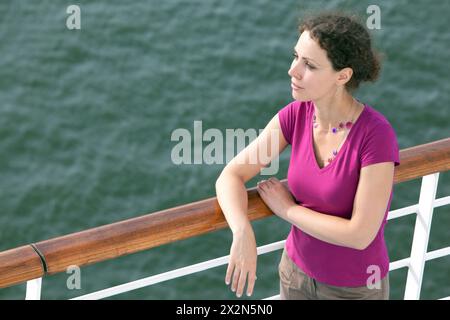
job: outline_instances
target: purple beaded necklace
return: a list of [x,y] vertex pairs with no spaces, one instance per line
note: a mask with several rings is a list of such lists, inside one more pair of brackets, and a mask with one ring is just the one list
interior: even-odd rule
[[[354,121],[355,110],[353,110],[353,113],[351,118],[352,120],[345,122],[340,122],[338,126],[339,127],[332,127],[331,132],[334,134],[338,133],[337,132],[345,129],[350,130],[353,125]],[[337,151],[345,139],[345,135],[343,139],[337,148],[333,150],[332,156],[327,159],[328,164],[330,164],[337,155],[338,151]],[[316,120],[315,110],[313,116],[313,128],[318,128],[319,124]],[[352,102],[352,107],[353,107],[355,100],[354,98]]]

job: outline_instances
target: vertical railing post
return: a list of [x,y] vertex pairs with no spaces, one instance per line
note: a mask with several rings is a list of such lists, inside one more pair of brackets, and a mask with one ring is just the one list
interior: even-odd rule
[[26,300],[40,300],[41,296],[41,294],[42,278],[39,278],[27,281],[26,292]]
[[422,181],[419,201],[413,238],[408,272],[404,297],[405,300],[416,300],[420,299],[421,288],[425,264],[425,259],[427,251],[430,231],[431,227],[434,204],[439,177],[439,173],[432,174],[422,177]]

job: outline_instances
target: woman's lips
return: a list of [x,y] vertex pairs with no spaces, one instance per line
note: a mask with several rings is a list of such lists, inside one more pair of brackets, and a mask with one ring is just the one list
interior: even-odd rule
[[299,90],[304,89],[304,88],[296,86],[295,84],[291,82],[291,86],[293,90]]

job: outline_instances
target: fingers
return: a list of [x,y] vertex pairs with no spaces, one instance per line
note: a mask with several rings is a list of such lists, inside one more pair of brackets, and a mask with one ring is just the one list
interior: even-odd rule
[[238,285],[241,272],[241,270],[236,267],[235,266],[234,275],[233,273],[233,278],[231,290],[234,292],[236,291]]
[[[230,263],[228,266],[225,281],[228,286],[230,283],[230,279],[232,279],[231,290],[237,294],[235,295],[239,298],[241,297],[244,291],[244,287],[248,279],[247,288],[247,293],[246,291],[247,296],[252,296],[255,284],[255,280],[257,279],[255,272],[250,272],[241,270],[235,266]],[[233,275],[231,278],[231,273]],[[234,269],[234,274],[233,272]]]
[[226,273],[225,281],[226,285],[229,285],[231,281],[231,277],[233,273],[234,265],[235,264],[229,263],[228,266]]
[[236,288],[238,284],[240,274],[240,270],[236,267],[234,263],[230,262],[228,265],[228,266],[225,279],[225,282],[228,286],[231,282],[231,289],[233,292],[236,291]]
[[273,185],[280,182],[277,178],[273,177],[272,177],[267,180],[262,180],[258,182],[257,181],[257,186],[272,185]]
[[262,181],[257,182],[257,188],[262,189],[266,188],[268,184],[268,180],[260,180]]
[[251,274],[250,272],[248,277],[247,292],[247,296],[251,296],[253,292],[254,287],[256,278],[257,278],[255,273],[253,271]]
[[237,286],[236,295],[239,299],[242,295],[242,291],[243,293],[244,288],[247,278],[247,272],[242,270],[243,271],[239,272],[239,276],[237,278]]
[[262,180],[258,182],[257,183],[257,189],[261,191],[264,191],[271,188],[272,186],[273,188],[278,181],[276,178],[272,177],[270,179],[266,180]]
[[273,177],[271,177],[267,182],[270,187],[272,187],[279,183],[280,185],[281,183],[277,178]]

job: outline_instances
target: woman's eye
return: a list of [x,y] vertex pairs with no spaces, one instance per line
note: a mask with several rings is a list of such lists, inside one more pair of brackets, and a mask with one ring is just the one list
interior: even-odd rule
[[307,62],[305,63],[307,67],[311,69],[315,69],[315,67]]
[[[307,67],[311,69],[315,69],[315,67],[307,62],[304,62]],[[297,52],[296,54],[294,51],[293,55],[295,60],[299,59],[298,58]]]

